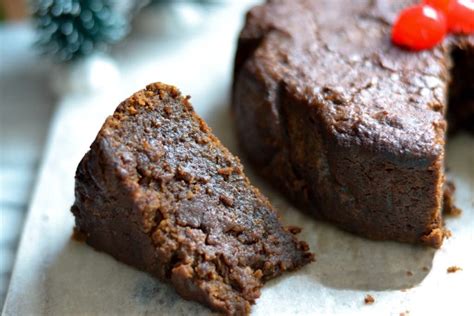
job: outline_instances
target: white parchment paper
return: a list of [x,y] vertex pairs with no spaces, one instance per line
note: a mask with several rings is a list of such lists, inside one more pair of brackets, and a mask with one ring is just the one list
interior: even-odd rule
[[[219,25],[219,29],[212,28],[198,36],[159,40],[150,45],[150,37],[132,37],[114,52],[121,67],[123,82],[100,95],[68,95],[59,105],[51,128],[49,141],[25,228],[3,313],[9,315],[208,315],[210,311],[198,304],[181,299],[172,288],[85,245],[71,240],[73,218],[69,210],[73,200],[75,168],[89,146],[107,115],[111,114],[121,100],[150,82],[161,81],[178,85],[185,94],[191,94],[196,111],[210,124],[216,134],[233,153],[239,154],[229,112],[229,90],[236,36],[245,7],[241,6],[230,13],[221,12],[214,16],[211,25]],[[354,314],[373,315],[442,315],[473,315],[474,307],[473,283],[474,279],[474,139],[466,134],[449,140],[447,159],[450,176],[457,186],[456,197],[457,204],[465,212],[458,218],[447,218],[447,227],[454,233],[439,250],[390,242],[373,242],[341,231],[327,224],[315,221],[293,208],[278,194],[252,173],[251,167],[244,163],[248,174],[255,185],[262,189],[282,215],[284,223],[303,227],[301,238],[307,241],[317,256],[317,262],[309,265],[297,272],[287,274],[268,283],[252,311],[252,315],[350,315]],[[364,297],[369,293],[376,299],[372,305],[364,305]],[[463,271],[447,274],[447,268],[455,265],[461,267]]]

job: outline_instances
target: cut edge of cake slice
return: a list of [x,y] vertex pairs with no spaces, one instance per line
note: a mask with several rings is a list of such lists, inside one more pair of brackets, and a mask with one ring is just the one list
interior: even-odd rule
[[160,83],[154,83],[125,100],[105,122],[88,152],[79,164],[76,174],[75,202],[71,209],[76,219],[76,231],[89,245],[114,257],[118,260],[147,272],[171,284],[183,298],[200,302],[219,312],[230,314],[248,314],[264,282],[279,275],[285,271],[294,270],[314,260],[306,243],[296,239],[297,229],[283,227],[276,212],[265,197],[251,185],[238,158],[232,155],[211,132],[210,128],[194,111],[188,96],[183,96],[176,87]]

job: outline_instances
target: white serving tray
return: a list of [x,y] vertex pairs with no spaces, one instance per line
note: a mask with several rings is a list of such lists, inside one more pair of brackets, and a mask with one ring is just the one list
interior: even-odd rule
[[[182,300],[172,288],[85,245],[71,240],[73,217],[69,210],[73,200],[75,168],[89,146],[107,115],[111,114],[120,101],[149,82],[162,81],[178,85],[185,94],[190,94],[196,110],[210,125],[215,133],[232,152],[239,154],[229,112],[229,93],[236,36],[240,26],[244,6],[229,13],[217,13],[211,25],[219,25],[218,31],[212,27],[192,39],[180,38],[150,44],[150,38],[129,40],[115,54],[122,73],[122,83],[101,94],[66,96],[59,105],[52,123],[48,144],[22,237],[3,315],[207,315],[209,310],[196,303]],[[462,135],[449,140],[447,159],[451,177],[457,185],[456,197],[457,205],[465,211],[460,218],[448,218],[447,227],[454,233],[439,250],[390,242],[373,242],[341,231],[326,224],[315,221],[291,207],[278,193],[272,190],[253,174],[251,167],[246,164],[247,173],[253,181],[269,198],[282,215],[284,223],[303,227],[302,239],[306,240],[317,255],[317,262],[268,283],[252,310],[252,315],[331,315],[335,314],[396,315],[403,313],[410,315],[469,315],[474,309],[472,286],[474,279],[473,247],[474,243],[474,138]],[[364,305],[364,297],[369,293],[376,299],[372,305]],[[455,264],[464,270],[448,275],[447,268]]]

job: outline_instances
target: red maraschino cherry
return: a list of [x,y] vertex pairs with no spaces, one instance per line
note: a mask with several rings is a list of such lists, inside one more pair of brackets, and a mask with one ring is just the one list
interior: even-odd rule
[[474,33],[474,0],[424,0],[423,3],[430,5],[444,13],[446,17],[448,26],[448,31],[453,33],[470,34]]
[[429,49],[435,46],[442,41],[446,34],[447,30],[446,18],[445,18],[444,14],[431,6],[426,4],[419,4],[405,9],[401,12],[393,27],[392,34],[392,40],[395,44],[406,47],[413,50],[418,50]]
[[422,3],[425,4],[429,5],[439,10],[444,13],[445,13],[448,11],[448,7],[451,1],[452,0],[423,0]]
[[474,0],[454,0],[449,3],[447,14],[448,27],[449,31],[453,33],[474,34]]

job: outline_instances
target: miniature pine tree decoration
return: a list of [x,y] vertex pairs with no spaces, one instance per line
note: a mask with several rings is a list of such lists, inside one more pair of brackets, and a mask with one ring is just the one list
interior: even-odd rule
[[69,61],[86,56],[95,51],[103,50],[109,45],[123,38],[128,29],[128,20],[124,13],[117,10],[116,0],[35,0],[33,4],[33,15],[38,34],[38,39],[37,43],[42,53],[49,55],[60,61]]

